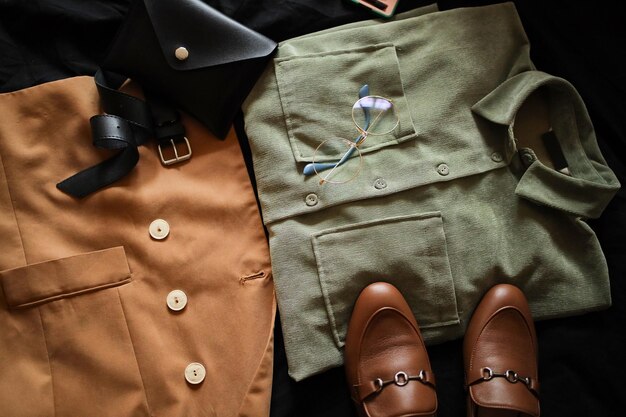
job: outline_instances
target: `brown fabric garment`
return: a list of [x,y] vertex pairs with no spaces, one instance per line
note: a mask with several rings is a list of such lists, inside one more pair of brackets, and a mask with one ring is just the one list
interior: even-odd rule
[[[268,416],[271,391],[275,303],[268,249],[256,203],[236,137],[232,130],[225,141],[216,140],[196,120],[182,116],[194,154],[190,161],[169,167],[161,166],[154,142],[140,148],[140,162],[126,178],[80,201],[61,192],[54,186],[61,180],[112,155],[92,147],[88,118],[100,113],[97,90],[91,77],[77,77],[0,95],[0,363],[0,416],[97,416],[101,417],[148,416],[184,417],[225,416]],[[196,386],[185,381],[185,368],[195,361],[206,367],[206,379]],[[175,288],[184,291],[189,299],[185,308],[177,313],[167,308],[166,297]],[[171,229],[164,240],[151,239],[148,228],[154,219],[166,219]]]

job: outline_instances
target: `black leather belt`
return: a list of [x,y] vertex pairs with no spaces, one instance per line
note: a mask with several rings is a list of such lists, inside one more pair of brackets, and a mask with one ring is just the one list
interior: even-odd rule
[[[118,151],[114,156],[98,164],[83,170],[57,184],[58,189],[77,198],[81,198],[101,189],[122,178],[132,170],[139,160],[138,147],[152,138],[157,138],[159,155],[163,165],[169,165],[190,159],[192,152],[177,110],[151,98],[145,101],[118,91],[128,77],[99,69],[94,77],[103,109],[106,114],[93,116],[90,120],[93,144],[96,148]],[[171,145],[174,157],[166,159],[163,150]],[[185,151],[180,155],[176,145],[181,142],[185,144]]]

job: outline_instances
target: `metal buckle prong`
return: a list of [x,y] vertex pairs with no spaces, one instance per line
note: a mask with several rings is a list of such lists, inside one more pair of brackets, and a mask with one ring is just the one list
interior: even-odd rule
[[174,152],[174,158],[169,159],[165,160],[162,149],[162,143],[158,143],[158,150],[161,161],[162,164],[166,166],[171,165],[182,162],[191,158],[192,154],[191,146],[187,137],[183,137],[187,148],[187,152],[181,156],[178,152],[175,141],[174,139],[169,139]]

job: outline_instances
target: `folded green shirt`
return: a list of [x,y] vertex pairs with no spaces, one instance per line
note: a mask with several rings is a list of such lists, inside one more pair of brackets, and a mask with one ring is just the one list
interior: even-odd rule
[[[269,232],[273,271],[290,373],[297,381],[341,364],[347,323],[358,292],[372,281],[388,281],[399,288],[411,306],[428,344],[461,337],[479,299],[492,285],[503,282],[515,284],[526,293],[535,320],[577,314],[610,306],[610,293],[607,268],[599,243],[584,219],[599,216],[620,185],[600,153],[589,116],[575,88],[567,81],[536,70],[529,58],[529,44],[513,4],[503,4],[438,12],[433,6],[403,14],[390,21],[368,20],[281,42],[276,56],[244,104],[245,128],[250,141],[263,218]],[[353,140],[358,133],[352,119],[352,107],[363,84],[368,84],[371,93],[389,98],[394,104],[399,126],[387,135],[367,137],[361,146],[360,173],[346,184],[320,184],[318,176],[303,176],[304,166],[320,157],[318,147],[323,140],[335,137]],[[554,170],[515,137],[515,117],[533,92],[544,91],[550,126],[567,165],[567,172]],[[341,158],[341,153],[321,156],[329,161]]]

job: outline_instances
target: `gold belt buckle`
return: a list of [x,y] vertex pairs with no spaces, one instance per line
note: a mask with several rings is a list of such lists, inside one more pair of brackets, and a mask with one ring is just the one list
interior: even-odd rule
[[161,143],[158,144],[158,150],[161,162],[165,166],[176,164],[190,159],[192,155],[192,151],[187,137],[183,137],[186,145],[187,151],[184,155],[179,155],[174,139],[169,139],[174,152],[174,157],[166,160],[164,157],[161,145]]

